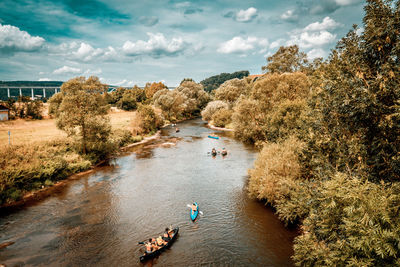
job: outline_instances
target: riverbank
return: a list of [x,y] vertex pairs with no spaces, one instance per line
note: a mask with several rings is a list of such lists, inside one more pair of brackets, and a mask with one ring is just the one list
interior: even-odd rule
[[[4,139],[7,127],[18,137],[15,141],[15,137],[12,133],[11,146],[6,143],[0,147],[0,198],[0,209],[20,206],[30,202],[37,201],[46,197],[65,185],[68,181],[92,171],[94,167],[103,164],[105,160],[100,161],[91,159],[79,154],[72,147],[74,142],[68,139],[65,134],[56,128],[54,119],[47,119],[39,121],[19,120],[0,123],[0,140]],[[119,112],[110,114],[111,122],[113,133],[110,141],[121,151],[131,147],[146,143],[160,137],[160,130],[153,135],[145,137],[139,136],[134,137],[130,135],[130,128],[132,112]]]
[[213,125],[209,122],[208,122],[207,126],[211,129],[215,130],[226,131],[232,132],[235,130],[227,128],[217,127]]
[[[63,159],[73,158],[75,160],[71,162],[63,161],[64,169],[56,168],[49,170],[45,164],[38,164],[38,162],[26,162],[26,168],[22,167],[13,172],[11,169],[16,166],[8,166],[8,170],[4,169],[0,175],[0,178],[5,175],[9,175],[11,179],[16,180],[21,177],[15,177],[15,174],[25,173],[32,174],[29,180],[33,183],[31,190],[25,190],[21,188],[14,189],[10,188],[6,191],[1,193],[7,196],[0,199],[4,202],[0,205],[0,209],[13,208],[37,201],[41,200],[46,197],[65,186],[69,181],[74,180],[93,171],[94,168],[103,164],[107,161],[105,160],[92,164],[79,155],[71,151],[70,152],[62,151],[66,148],[56,147],[58,146],[54,143],[49,144],[43,143],[37,146],[51,146],[56,149],[56,153],[52,153],[48,157],[38,156],[46,162],[50,161],[56,154],[62,154],[66,153]],[[160,130],[153,135],[146,137],[143,140],[120,147],[120,151],[150,142],[160,137]],[[3,178],[0,182],[0,188],[8,187]],[[40,149],[33,149],[40,154]],[[29,158],[34,158],[31,153]],[[39,177],[43,177],[40,179],[34,179]],[[26,151],[26,148],[22,149]]]
[[[45,164],[35,164],[30,161],[26,162],[26,168],[18,166],[16,173],[22,173],[18,171],[30,173],[34,170],[39,173],[32,176],[41,177],[40,181],[35,181],[32,190],[17,189],[7,193],[3,190],[7,185],[2,178],[7,171],[0,172],[0,188],[1,192],[0,203],[0,209],[6,209],[13,208],[44,199],[65,186],[67,183],[93,171],[94,167],[104,164],[106,160],[103,160],[94,164],[84,159],[79,154],[71,155],[75,153],[64,147],[60,147],[60,140],[45,141],[32,143],[23,149],[24,153],[29,150],[34,153],[39,153],[40,155],[26,155],[29,159],[42,158],[46,162],[51,161],[55,154],[64,155],[67,162],[63,169],[64,171],[60,177],[52,177],[60,173],[59,168],[52,171],[45,171],[49,177],[44,177],[39,168],[46,168]],[[145,137],[141,140],[134,137],[130,140],[140,140],[136,142],[125,144],[119,147],[119,151],[125,151],[131,148],[148,143],[161,137],[161,131],[159,130],[153,135]],[[132,112],[116,113],[113,117],[113,126],[122,126],[129,127],[126,115]],[[48,147],[53,147],[56,153],[51,154],[45,153],[41,153],[39,147]],[[15,123],[17,125],[30,123],[29,121]],[[10,176],[17,180],[20,177],[15,177],[15,171]],[[11,154],[4,151],[0,151],[0,154]],[[172,124],[165,124],[162,128],[170,126]],[[12,146],[13,151],[17,151],[16,146]],[[43,125],[49,125],[48,119]],[[12,170],[12,166],[4,166],[4,169],[8,167]],[[117,140],[125,137],[116,136]],[[76,160],[73,162],[68,162],[72,158]],[[25,145],[17,145],[19,149]],[[24,154],[18,155],[20,158],[24,157]],[[37,148],[31,149],[27,148],[32,146]],[[119,113],[123,116],[118,117]],[[3,166],[5,162],[3,158]],[[57,179],[55,182],[53,178]],[[181,122],[186,120],[181,120]]]

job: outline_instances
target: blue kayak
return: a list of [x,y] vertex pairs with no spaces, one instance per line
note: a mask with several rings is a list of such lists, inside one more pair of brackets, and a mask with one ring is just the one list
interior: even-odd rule
[[197,208],[195,212],[194,213],[191,209],[190,212],[190,216],[192,221],[193,221],[197,218],[199,211],[199,207],[197,203],[198,202],[193,203],[196,205],[196,209]]
[[208,135],[209,138],[218,139],[219,139],[219,137]]

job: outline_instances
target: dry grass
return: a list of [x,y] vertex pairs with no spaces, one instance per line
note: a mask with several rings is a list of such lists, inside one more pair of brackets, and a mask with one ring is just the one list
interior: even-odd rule
[[[0,146],[8,143],[8,131],[12,132],[11,133],[11,140],[12,144],[24,144],[37,142],[44,141],[48,141],[55,140],[61,138],[63,138],[67,135],[62,131],[56,128],[55,119],[45,119],[43,120],[16,120],[12,121],[0,122]],[[110,113],[111,123],[113,129],[126,129],[131,130],[131,119],[133,112],[118,111]]]

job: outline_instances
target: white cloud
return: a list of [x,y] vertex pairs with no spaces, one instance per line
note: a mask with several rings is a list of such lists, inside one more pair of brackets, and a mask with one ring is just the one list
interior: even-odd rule
[[232,39],[228,41],[221,44],[220,45],[217,51],[220,53],[226,53],[224,54],[233,53],[245,53],[252,50],[259,49],[259,53],[265,53],[268,45],[268,40],[264,38],[250,37],[246,38],[248,39],[244,39],[241,37],[237,36]]
[[343,6],[348,5],[355,4],[363,1],[361,0],[335,0],[336,4]]
[[257,15],[257,9],[253,7],[251,7],[246,10],[240,10],[240,11],[236,13],[235,18],[236,21],[241,22],[249,22],[253,20]]
[[322,49],[320,48],[316,48],[311,50],[307,53],[308,58],[311,60],[315,59],[316,58],[322,57],[322,58],[326,56],[326,52]]
[[321,31],[325,30],[334,29],[341,25],[342,24],[338,23],[329,17],[325,17],[322,22],[317,22],[319,21],[310,24],[304,28],[304,31]]
[[169,42],[162,33],[155,33],[157,34],[150,33],[146,33],[149,37],[148,41],[139,40],[135,42],[127,41],[123,44],[122,50],[126,55],[130,56],[149,55],[157,58],[164,55],[167,56],[172,56],[181,53],[186,49],[188,44],[181,38],[172,38]]
[[340,25],[340,24],[328,17],[325,17],[322,22],[315,22],[310,24],[301,30],[296,30],[291,33],[290,40],[286,42],[286,45],[292,45],[297,44],[300,48],[304,49],[311,48],[318,48],[333,42],[336,40],[336,34],[332,34],[332,33],[326,30],[330,29],[334,29]]
[[48,78],[39,78],[38,81],[52,81]]
[[335,41],[336,37],[337,36],[327,31],[321,31],[317,33],[313,33],[305,32],[300,35],[300,46],[304,48],[307,48],[315,46],[322,46]]
[[67,66],[63,66],[63,67],[57,69],[53,71],[53,74],[76,74],[81,73],[81,69],[77,68],[75,68]]
[[26,31],[22,31],[17,27],[10,25],[4,25],[0,24],[0,51],[8,51],[15,52],[19,51],[28,52],[36,51],[42,48],[43,44],[45,43],[45,39],[41,37],[37,36],[32,36],[28,33]]
[[41,71],[40,73],[39,71],[39,75],[47,74],[46,73]]
[[79,59],[82,59],[82,61],[90,61],[94,58],[100,56],[103,52],[103,50],[99,48],[96,49],[94,48],[90,45],[82,42],[78,50],[74,52],[73,53],[74,56]]
[[110,84],[117,86],[123,86],[130,87],[135,85],[134,81],[129,81],[125,79],[119,82],[111,83]]
[[102,73],[102,70],[99,68],[94,70],[88,69],[82,74],[86,76],[98,75]]
[[59,45],[54,47],[50,47],[49,50],[52,54],[62,56],[68,59],[68,60],[72,60],[82,62],[110,61],[114,61],[117,59],[118,55],[117,51],[111,46],[109,46],[106,48],[95,48],[88,44],[84,42],[79,43],[75,42],[69,43],[63,43]]
[[269,47],[270,49],[274,49],[281,46],[281,43],[285,40],[283,39],[279,39],[277,40],[272,42]]
[[281,19],[289,21],[297,21],[298,17],[298,16],[295,12],[294,10],[288,10],[280,16]]

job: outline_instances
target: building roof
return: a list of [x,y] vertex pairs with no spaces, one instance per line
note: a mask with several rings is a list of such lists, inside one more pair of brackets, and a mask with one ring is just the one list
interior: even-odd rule
[[0,104],[0,110],[9,110],[9,108],[5,106]]

